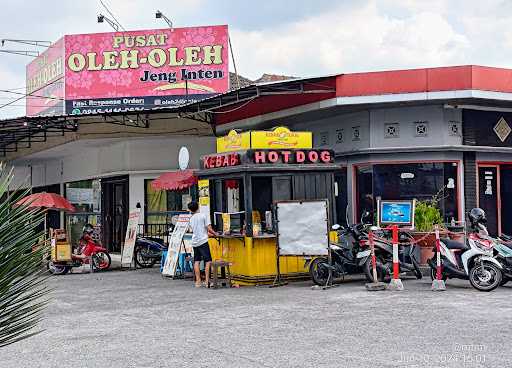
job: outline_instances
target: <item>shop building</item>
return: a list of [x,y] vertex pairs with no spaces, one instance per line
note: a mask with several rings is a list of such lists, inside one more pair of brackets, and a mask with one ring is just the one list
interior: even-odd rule
[[377,199],[410,199],[427,200],[437,195],[444,222],[463,221],[465,212],[476,206],[486,209],[491,233],[512,233],[512,194],[507,183],[512,167],[512,86],[508,82],[512,76],[512,70],[474,66],[452,67],[347,74],[250,86],[212,98],[219,106],[211,110],[212,122],[218,135],[226,134],[231,130],[267,129],[284,124],[292,130],[313,131],[315,147],[333,149],[339,169],[335,176],[335,186],[337,222],[345,223],[345,215],[356,222],[365,209],[374,212]]
[[[119,251],[124,237],[128,210],[140,203],[142,210],[141,223],[165,223],[173,212],[184,209],[193,192],[153,192],[150,182],[163,173],[178,170],[178,152],[181,147],[187,147],[190,154],[189,168],[199,169],[199,157],[215,152],[215,136],[227,135],[229,131],[267,130],[277,126],[286,126],[292,131],[312,131],[314,148],[332,150],[338,169],[334,172],[335,221],[344,224],[346,216],[356,222],[365,209],[374,211],[377,199],[428,199],[437,194],[445,222],[463,221],[465,212],[476,206],[486,209],[491,233],[512,233],[512,192],[507,184],[512,172],[512,86],[506,82],[512,79],[512,70],[474,66],[452,67],[335,75],[323,77],[253,84],[197,102],[178,107],[167,107],[139,112],[100,113],[85,116],[25,117],[1,122],[21,138],[0,144],[0,152],[9,163],[15,166],[17,183],[12,184],[13,189],[22,181],[38,190],[58,191],[72,200],[80,212],[55,219],[59,226],[70,226],[76,233],[86,221],[101,224],[105,244],[113,251]],[[41,125],[47,128],[44,134],[39,130],[29,130]],[[235,199],[226,206],[235,207]]]
[[48,136],[46,142],[32,143],[30,147],[20,144],[17,151],[8,153],[9,164],[15,167],[15,179],[10,188],[14,190],[19,187],[31,186],[33,192],[45,191],[58,193],[66,197],[77,208],[77,212],[68,214],[50,213],[49,226],[56,228],[69,227],[72,240],[76,240],[86,222],[97,225],[104,241],[112,252],[120,252],[125,236],[129,210],[141,205],[141,223],[165,224],[171,215],[186,210],[186,202],[191,194],[190,190],[170,192],[152,190],[151,182],[163,173],[178,170],[178,154],[181,147],[189,147],[189,167],[197,170],[200,156],[212,152],[215,148],[215,140],[207,124],[189,119],[178,119],[174,116],[160,113],[148,117],[149,124],[146,128],[115,125],[98,119],[94,116],[82,117],[75,132],[66,132],[53,136]]

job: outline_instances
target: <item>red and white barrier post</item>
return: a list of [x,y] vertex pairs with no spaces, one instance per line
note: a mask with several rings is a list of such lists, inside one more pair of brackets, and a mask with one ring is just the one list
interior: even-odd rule
[[446,290],[446,287],[443,279],[442,278],[441,257],[440,242],[439,228],[438,225],[435,225],[436,250],[436,276],[432,283],[432,290],[437,291],[442,291]]
[[372,270],[373,278],[374,282],[378,282],[378,278],[376,266],[376,262],[375,249],[373,237],[373,231],[370,230],[369,233],[369,242],[371,249]]
[[370,229],[369,233],[368,234],[368,241],[370,246],[371,254],[372,270],[373,282],[371,283],[367,283],[365,286],[368,291],[372,291],[385,290],[386,286],[386,285],[381,282],[379,282],[378,278],[376,262],[375,248],[374,241],[374,237],[373,230]]
[[396,291],[400,291],[404,290],[402,282],[399,276],[399,230],[398,225],[394,225],[391,227],[392,231],[392,236],[393,258],[393,276],[387,288],[389,290]]

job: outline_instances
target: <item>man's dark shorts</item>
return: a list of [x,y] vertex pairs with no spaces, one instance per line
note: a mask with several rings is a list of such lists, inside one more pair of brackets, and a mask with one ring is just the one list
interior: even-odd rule
[[207,242],[197,247],[193,247],[194,253],[194,262],[200,262],[202,259],[205,263],[210,261],[211,263],[212,259],[209,246]]

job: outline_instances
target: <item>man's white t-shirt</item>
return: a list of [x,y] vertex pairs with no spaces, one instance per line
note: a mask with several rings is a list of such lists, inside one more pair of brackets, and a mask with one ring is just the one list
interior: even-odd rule
[[190,219],[190,226],[192,230],[192,247],[196,247],[208,242],[208,237],[207,226],[211,224],[209,217],[205,213],[196,212]]

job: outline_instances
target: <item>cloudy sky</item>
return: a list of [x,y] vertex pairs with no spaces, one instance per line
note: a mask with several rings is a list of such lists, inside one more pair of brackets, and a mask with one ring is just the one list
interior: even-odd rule
[[[339,0],[265,0],[251,1],[229,0],[105,0],[127,30],[161,28],[166,24],[153,18],[155,10],[159,9],[172,19],[176,27],[215,24],[228,24],[239,73],[250,78],[257,78],[264,72],[298,76],[307,76],[347,72],[467,64],[512,67],[512,1],[434,0],[361,0],[357,1]],[[0,15],[0,38],[56,40],[65,34],[102,32],[110,31],[109,25],[96,23],[96,14],[105,12],[97,0],[78,1],[58,0],[3,0]],[[22,92],[25,85],[25,66],[31,58],[0,53],[0,89],[16,89]],[[0,107],[0,118],[24,115],[24,99],[6,107]],[[0,106],[17,96],[7,93],[0,93]],[[20,45],[12,44],[3,48],[20,49]]]

